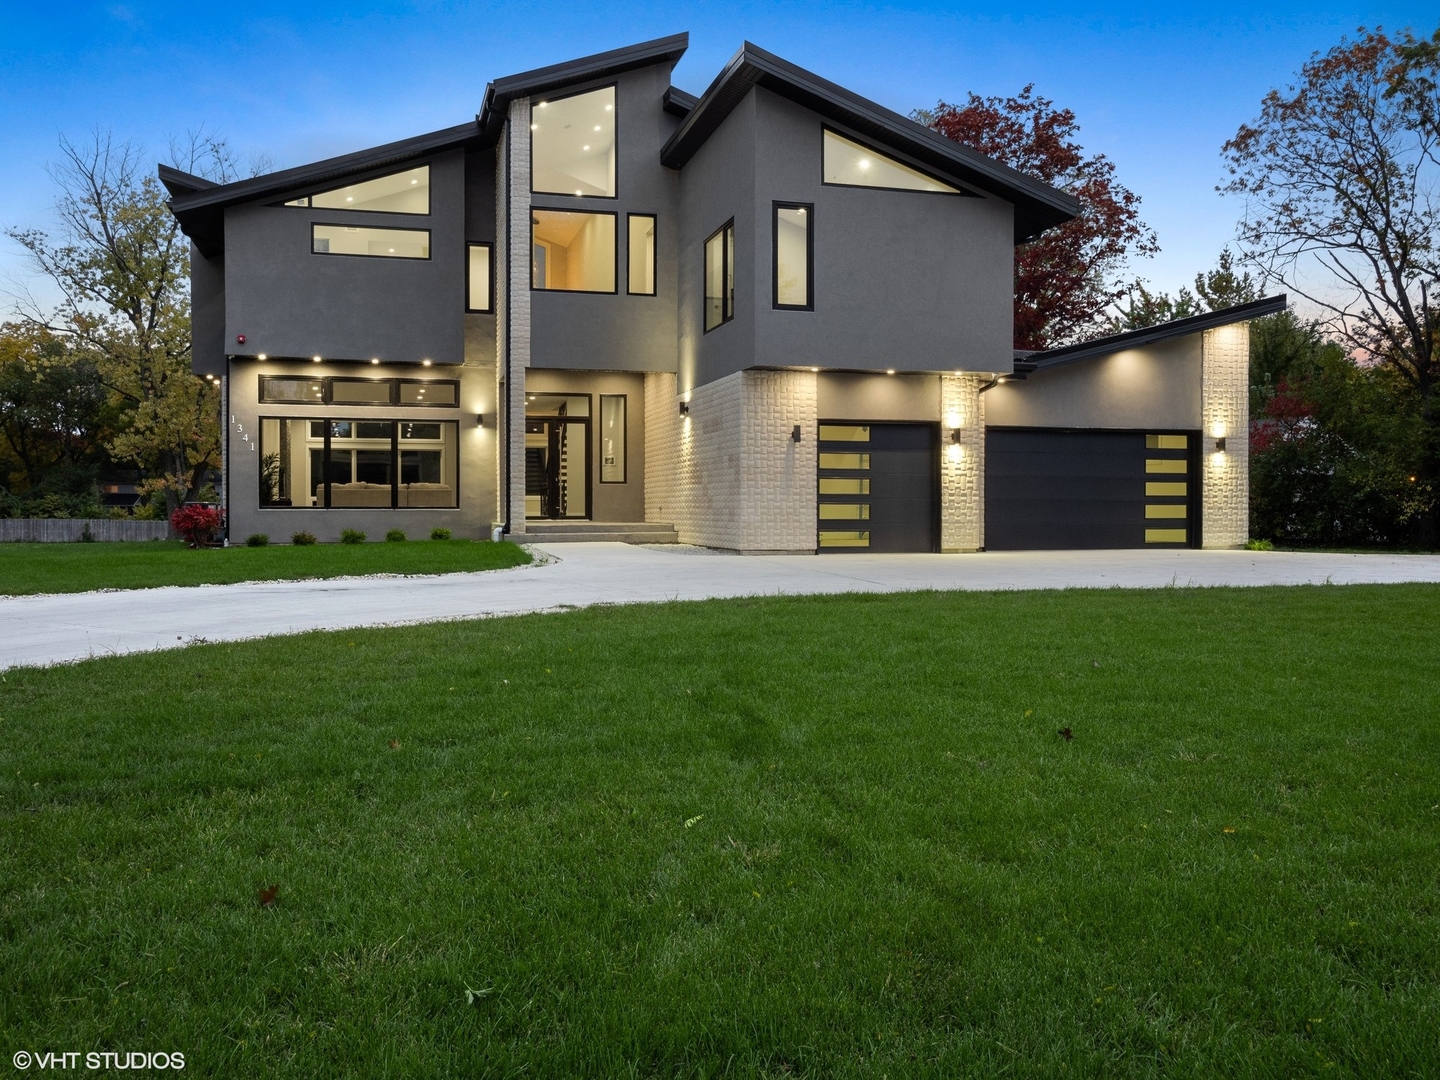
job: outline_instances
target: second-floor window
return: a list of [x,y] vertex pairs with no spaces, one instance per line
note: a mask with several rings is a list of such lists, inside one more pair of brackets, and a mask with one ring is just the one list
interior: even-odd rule
[[317,223],[312,225],[312,252],[318,254],[425,260],[430,258],[430,234],[428,230],[409,230]]
[[773,305],[778,309],[813,310],[813,205],[778,203],[774,205],[774,261],[773,272],[774,282]]
[[540,193],[600,197],[616,197],[616,131],[615,86],[555,99],[546,99],[531,105],[531,191]]
[[655,269],[656,265],[656,219],[654,215],[632,214],[628,216],[628,275],[627,292],[633,295],[656,295]]
[[428,165],[415,168],[288,201],[285,205],[292,206],[375,212],[425,215],[430,213],[430,176]]
[[733,218],[708,238],[704,248],[704,330],[707,332],[734,318],[734,224]]
[[615,293],[617,275],[616,214],[607,212],[558,211],[532,208],[532,288],[538,290]]

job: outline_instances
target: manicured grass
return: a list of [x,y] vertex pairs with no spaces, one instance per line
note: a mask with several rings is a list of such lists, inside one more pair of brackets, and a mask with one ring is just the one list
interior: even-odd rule
[[464,540],[420,540],[403,543],[331,544],[308,546],[277,545],[255,548],[241,546],[191,550],[181,542],[36,544],[0,543],[0,595],[77,592],[98,589],[124,589],[379,574],[433,574],[501,568],[529,563],[530,555],[515,545]]
[[1159,1076],[1423,1076],[1440,1062],[1440,769],[1440,587],[1395,586],[788,598],[586,610],[558,615],[295,637],[7,673],[0,687],[0,1028],[4,1049],[182,1050],[190,1073],[230,1076]]

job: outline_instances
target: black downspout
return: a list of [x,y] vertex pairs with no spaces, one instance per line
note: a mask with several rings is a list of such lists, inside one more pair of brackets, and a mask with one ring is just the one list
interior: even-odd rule
[[[511,448],[514,440],[508,426],[512,423],[511,392],[511,343],[513,312],[513,280],[510,276],[510,269],[513,263],[512,241],[511,188],[513,172],[513,121],[507,120],[504,131],[507,142],[504,157],[506,168],[504,195],[506,275],[506,299],[503,383],[505,416],[503,428],[505,444],[503,456],[505,474],[503,487],[505,500],[503,515],[505,536],[511,533]],[[501,425],[497,424],[497,431],[501,430]]]

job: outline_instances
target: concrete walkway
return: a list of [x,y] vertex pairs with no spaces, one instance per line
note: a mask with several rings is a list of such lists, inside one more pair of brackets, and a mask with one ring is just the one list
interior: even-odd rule
[[1440,582],[1440,556],[1167,551],[1058,552],[909,555],[737,556],[684,547],[635,547],[612,542],[536,548],[551,561],[511,570],[423,577],[381,577],[119,591],[0,599],[0,669],[183,646],[192,642],[237,640],[320,629],[336,629],[527,613],[592,605],[759,595],[926,590],[997,590],[1018,589]]

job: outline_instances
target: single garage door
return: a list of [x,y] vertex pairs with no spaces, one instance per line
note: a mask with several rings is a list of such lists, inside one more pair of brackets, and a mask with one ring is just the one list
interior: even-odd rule
[[934,424],[860,423],[849,421],[822,421],[819,426],[817,547],[825,551],[930,552],[938,547],[938,431]]
[[1150,432],[1047,429],[988,428],[986,434],[985,485],[985,545],[988,550],[1089,549],[1199,546],[1198,432]]

